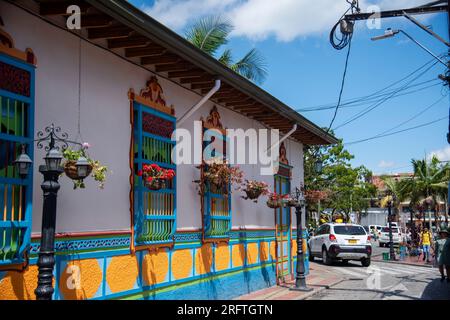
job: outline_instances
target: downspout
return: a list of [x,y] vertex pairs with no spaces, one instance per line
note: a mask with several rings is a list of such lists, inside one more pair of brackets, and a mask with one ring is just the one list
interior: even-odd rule
[[[273,149],[278,146],[287,139],[297,130],[298,126],[297,124],[294,124],[293,128],[285,135],[276,143],[271,146],[268,150],[270,150],[272,152]],[[266,151],[267,153],[267,150]]]
[[221,85],[221,80],[217,79],[213,88],[196,104],[187,111],[181,118],[177,120],[177,125],[179,125],[182,123],[194,113],[203,105],[220,89]]

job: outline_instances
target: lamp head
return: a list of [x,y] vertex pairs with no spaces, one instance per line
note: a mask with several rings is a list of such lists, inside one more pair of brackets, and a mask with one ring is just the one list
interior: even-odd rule
[[88,170],[90,166],[90,164],[86,157],[84,156],[80,156],[77,161],[75,165],[76,165],[78,177],[82,178],[82,179],[87,177],[88,175]]
[[14,162],[17,171],[22,179],[23,179],[28,175],[32,162],[31,158],[25,153],[25,146],[22,147],[22,152],[19,156]]
[[47,154],[44,158],[46,164],[47,170],[52,171],[57,171],[60,167],[63,157],[61,153],[58,149],[54,148],[52,148]]
[[386,29],[386,30],[384,35],[382,35],[374,37],[371,38],[372,41],[376,41],[385,39],[393,37],[401,31],[397,30],[394,30],[390,28]]

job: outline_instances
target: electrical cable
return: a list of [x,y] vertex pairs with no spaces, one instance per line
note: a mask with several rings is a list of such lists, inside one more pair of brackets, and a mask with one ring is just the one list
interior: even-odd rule
[[449,118],[446,116],[429,122],[412,127],[401,130],[386,134],[382,135],[379,135],[359,140],[346,143],[343,144],[345,145],[352,145],[377,139],[385,137],[390,136],[409,131],[427,126],[428,126],[441,121]]
[[340,91],[338,100],[333,117],[330,123],[326,132],[329,133],[330,130],[335,120],[340,106],[346,78],[348,67],[349,58],[351,50],[351,44],[352,36],[350,36],[346,58],[344,69],[344,72],[342,78]]
[[[422,86],[422,87],[402,93],[397,93],[391,98],[395,98],[420,92],[428,89],[443,84],[439,79],[431,79],[426,81],[416,84],[409,86],[404,89],[410,89],[415,87]],[[341,104],[340,108],[352,108],[366,105],[381,101],[385,97],[389,95],[393,92],[397,90],[396,88],[385,93],[367,99],[355,100],[355,102],[350,102]],[[296,109],[297,112],[310,112],[330,110],[335,108],[335,106],[322,106],[324,107],[319,107],[307,109]],[[430,84],[424,87],[424,84]]]
[[379,134],[379,135],[383,135],[392,131],[403,126],[404,125],[414,120],[427,111],[435,106],[443,100],[447,96],[441,96],[439,99],[424,109],[407,120],[406,120],[402,122],[396,126],[390,129],[384,131]]
[[357,120],[366,115],[375,109],[379,107],[387,101],[391,99],[396,93],[400,92],[410,84],[417,80],[427,72],[438,63],[437,60],[436,62],[407,83],[407,84],[397,90],[387,97],[363,110],[358,113],[341,124],[334,128],[334,130],[336,130]]

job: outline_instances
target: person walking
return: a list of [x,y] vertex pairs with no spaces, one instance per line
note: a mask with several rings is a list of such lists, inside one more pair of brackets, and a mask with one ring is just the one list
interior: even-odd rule
[[449,229],[442,229],[439,233],[439,239],[435,243],[435,255],[441,276],[441,283],[445,280],[444,268],[446,269],[447,283],[450,283],[450,246]]
[[421,238],[420,243],[422,247],[423,251],[423,261],[430,262],[430,250],[432,243],[433,240],[431,232],[425,227],[422,232],[421,234]]

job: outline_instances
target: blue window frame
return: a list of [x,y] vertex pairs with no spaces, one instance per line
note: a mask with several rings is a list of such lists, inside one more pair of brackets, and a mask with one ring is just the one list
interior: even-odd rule
[[20,179],[13,162],[21,151],[21,146],[25,145],[27,154],[33,157],[34,116],[34,94],[35,70],[34,66],[5,54],[0,53],[0,75],[3,79],[0,83],[0,267],[24,263],[26,259],[26,254],[30,245],[32,210],[32,186],[33,172],[32,168],[26,178]]
[[[230,183],[222,188],[218,188],[209,182],[205,180],[205,190],[202,201],[203,201],[203,241],[212,241],[222,239],[228,239],[232,227],[231,194],[231,183]],[[223,142],[223,153],[213,149],[209,152],[212,158],[219,157],[226,160],[227,136],[217,129],[208,130],[209,128],[204,127],[203,130],[204,140],[208,140],[203,142],[203,150],[212,146],[210,141],[217,138]],[[212,137],[205,137],[208,133]],[[208,169],[206,165],[204,169]]]
[[176,142],[171,140],[171,135],[175,128],[176,124],[176,118],[172,116],[142,104],[133,100],[134,146],[134,156],[133,154],[134,173],[134,242],[136,246],[160,245],[173,243],[173,239],[176,229],[176,176],[166,184],[165,188],[157,191],[147,189],[144,185],[142,179],[137,173],[146,165],[156,164],[163,168],[176,171],[176,165],[172,163],[171,156],[172,151]]

